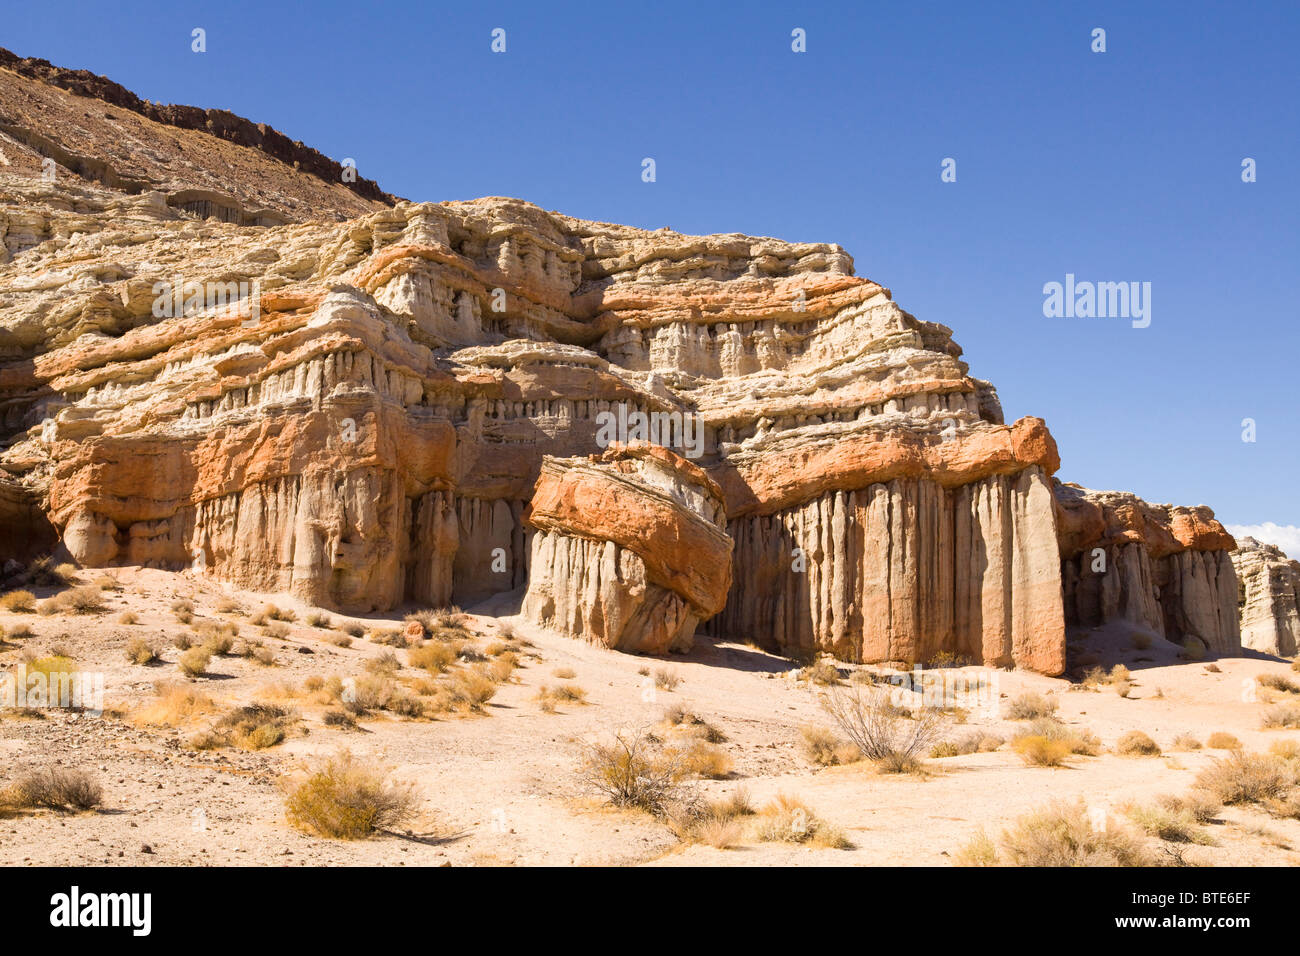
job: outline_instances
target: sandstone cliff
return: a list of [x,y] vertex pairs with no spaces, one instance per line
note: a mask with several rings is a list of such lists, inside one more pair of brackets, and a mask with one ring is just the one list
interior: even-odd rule
[[[0,187],[0,515],[11,526],[0,546],[30,555],[54,543],[83,565],[123,563],[183,569],[358,612],[407,602],[471,604],[500,592],[525,591],[524,612],[535,620],[614,647],[657,652],[685,646],[701,621],[707,631],[793,653],[828,652],[853,661],[925,662],[939,653],[1055,674],[1065,667],[1065,623],[1126,616],[1178,639],[1194,634],[1223,654],[1238,646],[1230,540],[1208,513],[1099,500],[1052,485],[1058,449],[1041,419],[1005,423],[994,387],[972,376],[948,328],[907,314],[837,246],[734,235],[693,236],[578,220],[509,198],[419,205],[341,188],[248,133],[229,134],[125,101],[133,135],[154,144],[141,181],[92,174],[116,155],[99,122],[42,130],[40,116],[91,113],[123,97],[96,79],[57,73],[55,90],[32,64],[0,73],[0,112],[12,119]],[[1099,580],[1080,562],[1094,545],[1110,556],[1112,571]],[[40,157],[52,155],[70,173],[42,182]],[[184,133],[183,152],[206,162],[178,162],[162,147]],[[185,197],[235,181],[218,202]]]
[[1056,483],[1054,490],[1057,505],[1066,618],[1069,623],[1093,626],[1120,620],[1182,644],[1194,638],[1215,654],[1238,655],[1242,642],[1237,609],[1238,583],[1230,553],[1237,545],[1209,508],[1150,504],[1129,493],[1089,490],[1076,485]]
[[1238,548],[1230,554],[1240,585],[1241,642],[1244,647],[1270,654],[1293,657],[1300,653],[1300,562],[1290,559],[1277,547],[1247,537],[1238,541]]

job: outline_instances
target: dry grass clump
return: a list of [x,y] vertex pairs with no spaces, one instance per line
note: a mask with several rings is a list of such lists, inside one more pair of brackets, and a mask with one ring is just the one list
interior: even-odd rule
[[327,726],[338,727],[347,730],[355,730],[358,726],[354,717],[346,711],[338,710],[329,710],[323,716],[323,723]]
[[323,759],[308,767],[305,776],[287,785],[286,814],[291,825],[321,836],[340,839],[357,839],[401,823],[413,816],[416,798],[412,784],[389,782],[389,769],[380,764],[364,760],[345,751],[335,756]]
[[1210,823],[1217,818],[1223,807],[1222,802],[1210,792],[1202,789],[1193,789],[1183,796],[1165,795],[1156,798],[1157,805],[1172,813],[1189,815],[1197,824]]
[[702,739],[694,739],[688,747],[680,751],[680,765],[683,773],[710,779],[726,779],[730,774],[734,765],[732,760],[721,748]]
[[564,667],[553,669],[552,674],[555,678],[563,680],[570,680],[576,678],[576,673],[572,668]]
[[286,639],[290,632],[289,626],[276,620],[265,626],[265,633],[272,638],[281,640]]
[[1094,830],[1083,800],[1074,803],[1054,802],[1046,807],[1022,816],[1005,829],[996,843],[981,831],[974,840],[954,856],[954,863],[963,866],[986,866],[1001,865],[1044,867],[1136,867],[1152,865],[1154,861],[1138,836],[1114,824]]
[[1300,686],[1284,676],[1271,673],[1256,675],[1256,681],[1260,686],[1287,693],[1295,693],[1300,694]]
[[153,701],[135,712],[133,716],[136,722],[152,726],[175,728],[212,712],[216,708],[213,700],[206,694],[185,685],[161,684],[155,686],[156,697]]
[[744,836],[744,819],[754,815],[754,810],[747,792],[742,786],[725,798],[704,803],[690,801],[673,805],[666,821],[681,840],[706,844],[719,849],[730,849],[740,843]]
[[1060,704],[1053,698],[1047,697],[1034,693],[1026,693],[1010,701],[1007,705],[1006,718],[1013,720],[1027,720],[1052,716],[1057,710]]
[[821,658],[811,665],[802,669],[798,676],[799,680],[807,681],[824,686],[836,685],[841,683],[841,675],[836,665],[831,659]]
[[283,741],[288,731],[297,721],[297,717],[292,710],[276,705],[260,703],[255,703],[239,707],[222,717],[215,730],[224,734],[229,742],[244,749],[255,750],[268,748]]
[[212,651],[206,647],[192,647],[182,653],[178,660],[178,667],[185,676],[193,678],[205,675],[212,658]]
[[1122,698],[1129,698],[1133,687],[1133,682],[1126,680],[1119,680],[1112,682],[1112,686],[1118,696]]
[[431,643],[407,651],[407,663],[414,668],[420,668],[433,673],[443,673],[455,663],[457,657],[455,648],[447,644]]
[[1226,732],[1219,731],[1210,734],[1206,741],[1206,747],[1211,749],[1232,750],[1236,750],[1241,749],[1242,743],[1236,736]]
[[1015,735],[1016,739],[1027,736],[1039,736],[1051,741],[1065,743],[1070,754],[1089,756],[1098,756],[1102,751],[1101,741],[1087,729],[1076,729],[1071,727],[1054,717],[1043,717],[1031,721],[1025,729]]
[[83,771],[76,769],[52,767],[43,770],[30,772],[22,776],[14,783],[0,792],[0,809],[27,809],[44,808],[58,810],[89,810],[102,804],[102,787]]
[[326,639],[335,646],[342,648],[347,648],[351,646],[353,642],[353,637],[343,633],[334,634],[328,635]]
[[800,734],[800,748],[807,759],[821,766],[832,766],[852,763],[862,759],[862,754],[856,746],[840,737],[831,729],[813,725],[804,725],[799,728]]
[[1116,743],[1116,752],[1122,755],[1133,756],[1159,756],[1161,752],[1160,748],[1151,737],[1141,730],[1132,730],[1122,735]]
[[1173,807],[1166,805],[1146,806],[1134,805],[1126,808],[1127,815],[1141,830],[1166,842],[1213,845],[1214,841],[1200,825],[1194,813],[1185,807]]
[[142,638],[137,637],[131,639],[127,644],[125,650],[125,656],[130,663],[141,665],[151,664],[161,659],[161,649],[156,643],[148,641]]
[[1274,756],[1286,761],[1291,761],[1300,760],[1300,742],[1293,740],[1280,740],[1272,743],[1269,749],[1269,753]]
[[941,758],[996,751],[1006,742],[1004,738],[998,735],[985,732],[974,732],[957,739],[949,741],[941,741],[931,749],[930,756],[934,758]]
[[401,670],[402,664],[398,657],[391,651],[386,651],[380,655],[367,660],[364,666],[366,671],[371,674],[389,676],[395,675]]
[[207,647],[214,656],[225,656],[230,655],[234,646],[234,642],[239,632],[238,626],[232,622],[219,622],[204,620],[193,625],[193,629],[198,639],[198,643]]
[[674,730],[715,744],[724,742],[728,739],[723,732],[695,713],[687,705],[679,703],[665,709],[663,716],[664,723]]
[[33,613],[36,609],[36,600],[34,594],[27,590],[12,590],[0,597],[0,609],[11,612],[20,613]]
[[1224,804],[1263,803],[1270,799],[1284,797],[1297,780],[1297,767],[1285,759],[1274,755],[1252,754],[1239,749],[1233,751],[1225,758],[1215,759],[1212,765],[1202,770],[1196,779],[1195,786],[1212,794]]
[[1201,749],[1203,745],[1195,735],[1189,732],[1183,732],[1175,736],[1172,743],[1173,749],[1192,751]]
[[304,621],[307,626],[316,628],[331,629],[334,625],[332,619],[327,613],[318,610],[314,610],[305,614]]
[[128,610],[123,612],[116,618],[116,622],[123,625],[136,625],[139,621],[139,617],[133,612]]
[[802,801],[788,794],[780,794],[758,811],[755,829],[755,837],[762,842],[779,842],[803,844],[835,849],[848,849],[853,846],[844,832],[821,819]]
[[1062,766],[1071,752],[1069,745],[1065,741],[1050,739],[1044,736],[1035,734],[1028,734],[1015,738],[1012,742],[1012,748],[1029,766],[1054,767]]
[[367,639],[374,643],[385,646],[404,648],[408,646],[408,640],[402,632],[391,629],[375,629],[367,633]]
[[675,690],[682,682],[682,678],[674,672],[666,668],[659,668],[654,671],[654,682],[656,688],[670,692]]
[[346,634],[354,639],[363,637],[365,633],[365,627],[356,621],[350,621],[341,626],[341,630]]
[[655,753],[651,736],[643,731],[616,731],[611,743],[594,742],[585,746],[580,771],[581,777],[588,787],[603,795],[615,806],[640,809],[658,816],[666,816],[677,795],[678,783],[683,774],[678,751]]
[[183,599],[179,599],[171,604],[171,609],[176,619],[181,623],[189,624],[193,619],[194,608],[191,601]]
[[27,583],[44,587],[64,587],[77,582],[77,570],[74,564],[68,563],[62,563],[56,564],[52,556],[47,555],[36,559],[29,565],[23,577]]
[[853,745],[883,773],[911,773],[921,770],[921,759],[942,733],[945,723],[942,713],[926,707],[920,707],[906,715],[893,704],[888,691],[880,688],[851,685],[845,687],[832,687],[821,699],[823,708]]
[[80,614],[98,613],[106,609],[102,594],[98,588],[89,586],[72,588],[50,597],[39,605],[38,612],[46,616],[53,614],[70,612]]
[[475,667],[458,670],[452,677],[450,684],[453,703],[466,705],[473,710],[480,710],[497,692],[498,684],[485,669]]
[[24,624],[11,626],[5,633],[6,638],[14,640],[23,639],[29,639],[35,636],[34,631],[28,626]]
[[1261,716],[1261,726],[1266,729],[1300,728],[1300,706],[1281,704],[1268,708]]

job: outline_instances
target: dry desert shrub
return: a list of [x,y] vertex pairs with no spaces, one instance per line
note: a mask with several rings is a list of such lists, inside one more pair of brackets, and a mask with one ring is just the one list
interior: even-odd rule
[[1165,795],[1157,798],[1157,804],[1170,812],[1190,815],[1195,822],[1202,824],[1211,822],[1217,818],[1223,807],[1222,802],[1210,792],[1202,789],[1193,789],[1183,796]]
[[366,638],[374,643],[386,646],[401,648],[407,647],[407,639],[401,632],[391,629],[377,629],[369,631]]
[[982,832],[954,857],[958,865],[988,866],[1003,863],[1014,866],[1051,867],[1130,867],[1151,865],[1153,860],[1138,837],[1122,827],[1110,824],[1103,829],[1094,829],[1083,800],[1073,803],[1055,802],[1044,808],[1022,816],[1005,829],[996,843]]
[[1016,738],[1012,742],[1012,748],[1029,766],[1054,767],[1062,766],[1071,752],[1069,745],[1063,740],[1053,740],[1041,735],[1027,734]]
[[369,659],[364,666],[366,671],[371,674],[386,676],[396,675],[401,669],[401,660],[391,651],[386,651],[380,655]]
[[342,626],[343,632],[354,639],[363,637],[365,633],[365,628],[359,622],[348,622]]
[[307,626],[316,628],[329,629],[333,627],[333,622],[329,615],[322,611],[313,610],[305,615],[304,620]]
[[1051,716],[1057,711],[1059,704],[1054,698],[1045,697],[1035,693],[1026,693],[1008,702],[1006,717],[1012,720],[1027,720]]
[[687,705],[680,703],[667,707],[663,713],[663,722],[678,732],[702,739],[714,744],[726,742],[727,738],[725,734],[702,717],[692,711]]
[[211,661],[212,653],[208,647],[192,647],[182,653],[178,661],[178,667],[185,676],[192,678],[205,675]]
[[146,665],[161,660],[161,649],[157,644],[138,637],[130,640],[126,645],[125,652],[127,660],[131,663],[139,665]]
[[836,685],[841,683],[841,675],[836,665],[831,659],[821,658],[808,667],[802,669],[799,674],[799,679],[807,681],[824,686]]
[[465,668],[454,673],[450,683],[450,687],[454,703],[467,705],[472,710],[478,710],[496,694],[498,686],[489,673],[479,668]]
[[935,758],[941,758],[996,751],[1005,743],[1005,739],[998,735],[985,732],[974,732],[957,739],[949,741],[942,741],[934,746],[929,755]]
[[1116,752],[1122,755],[1131,756],[1158,756],[1161,752],[1160,748],[1150,736],[1139,730],[1132,730],[1122,735],[1116,743]]
[[36,609],[36,599],[31,591],[23,590],[12,590],[0,597],[0,609],[7,611],[19,613],[33,613]]
[[184,599],[178,599],[171,604],[171,608],[177,620],[187,624],[191,622],[193,618],[194,607],[191,601]]
[[801,749],[806,758],[822,767],[852,763],[862,759],[862,754],[857,747],[841,738],[828,728],[811,725],[804,725],[799,728]]
[[155,686],[156,698],[133,715],[138,723],[154,726],[175,728],[212,712],[216,706],[208,695],[186,685],[160,683]]
[[1087,729],[1077,729],[1070,727],[1055,717],[1044,717],[1032,720],[1024,729],[1016,734],[1013,739],[1028,736],[1037,736],[1066,744],[1069,753],[1077,755],[1095,756],[1101,753],[1102,747],[1100,740]]
[[251,656],[255,662],[262,666],[268,667],[275,666],[276,660],[274,652],[269,648],[262,646],[257,646],[253,648]]
[[265,626],[265,633],[270,637],[281,640],[285,639],[291,631],[286,624],[278,621],[273,621]]
[[63,587],[74,583],[77,579],[77,570],[74,565],[67,563],[56,564],[52,556],[47,555],[34,560],[29,566],[25,574],[25,578],[28,583],[44,587]]
[[447,644],[431,643],[420,647],[407,650],[407,662],[411,667],[423,669],[432,673],[441,673],[453,665],[456,659],[455,650]]
[[922,757],[942,733],[945,722],[942,713],[922,706],[906,716],[893,704],[888,691],[880,688],[849,685],[845,687],[832,687],[820,698],[823,708],[853,745],[882,771],[892,773],[916,772],[920,769]]
[[1167,805],[1144,806],[1135,805],[1127,808],[1126,812],[1130,819],[1144,832],[1167,842],[1213,845],[1213,841],[1207,832],[1199,826],[1199,821],[1192,811],[1184,807],[1174,807]]
[[35,636],[33,630],[28,626],[24,624],[11,626],[6,632],[6,637],[12,640],[29,639]]
[[59,593],[42,602],[38,607],[38,613],[44,616],[71,612],[81,614],[97,613],[105,609],[102,594],[98,588],[90,587],[77,587]]
[[351,646],[354,638],[344,633],[328,635],[327,639],[332,645],[342,648],[346,648]]
[[1281,675],[1269,673],[1256,675],[1256,681],[1260,686],[1287,693],[1300,693],[1300,687],[1289,679]]
[[133,612],[128,610],[121,613],[116,619],[117,623],[124,625],[134,625],[138,623],[138,616]]
[[1198,738],[1193,734],[1189,732],[1183,732],[1175,736],[1172,745],[1174,749],[1192,751],[1202,749],[1202,744]]
[[1239,749],[1233,751],[1225,758],[1215,759],[1212,765],[1202,770],[1196,779],[1195,786],[1212,794],[1224,804],[1262,803],[1270,799],[1283,797],[1296,782],[1296,768],[1283,759],[1272,755],[1251,754]]
[[1241,741],[1235,736],[1228,732],[1215,732],[1210,734],[1206,741],[1206,746],[1211,749],[1232,750],[1239,750],[1242,746]]
[[250,750],[265,749],[281,742],[298,719],[292,710],[275,705],[256,703],[237,708],[221,718],[216,729],[225,735],[231,744]]
[[693,825],[691,835],[696,841],[722,850],[734,848],[743,838],[744,826],[736,820],[722,819],[710,816],[706,816]]
[[412,784],[390,782],[388,767],[355,757],[347,750],[335,756],[323,759],[308,767],[304,775],[287,786],[286,813],[290,824],[321,836],[340,839],[357,839],[404,822],[413,815],[416,799]]
[[43,770],[30,772],[21,777],[12,785],[0,793],[0,805],[18,809],[47,808],[57,810],[89,810],[102,804],[102,787],[82,770],[54,767]]
[[552,674],[555,678],[563,680],[570,680],[576,678],[576,673],[572,668],[564,667],[553,669]]
[[1300,760],[1300,742],[1293,740],[1280,740],[1274,742],[1269,749],[1270,755],[1277,757],[1285,761],[1293,761]]
[[758,811],[755,832],[756,838],[763,842],[780,842],[806,844],[835,849],[848,849],[853,846],[843,831],[822,820],[805,804],[797,798],[787,794],[780,794]]
[[680,751],[680,765],[684,773],[710,779],[724,779],[730,775],[733,767],[733,761],[720,747],[697,738],[685,749]]
[[655,752],[650,734],[643,730],[615,732],[611,743],[594,742],[586,745],[583,753],[580,774],[588,787],[603,795],[615,806],[640,809],[658,816],[666,815],[677,795],[678,783],[683,774],[679,753],[674,751]]
[[1128,680],[1118,680],[1112,682],[1112,686],[1118,696],[1122,698],[1129,698],[1134,684]]
[[1280,704],[1267,709],[1261,716],[1261,726],[1265,729],[1283,729],[1300,728],[1300,706]]
[[670,692],[675,690],[682,683],[682,678],[674,672],[666,668],[659,668],[654,671],[654,682],[656,688]]

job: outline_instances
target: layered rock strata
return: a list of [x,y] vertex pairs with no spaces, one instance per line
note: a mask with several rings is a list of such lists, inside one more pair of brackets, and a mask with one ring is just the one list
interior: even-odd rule
[[[712,633],[789,652],[827,651],[847,660],[924,662],[940,654],[1058,674],[1064,666],[1065,618],[1110,613],[1117,600],[1060,577],[1084,544],[1059,542],[1051,479],[1060,461],[1040,419],[1005,424],[994,387],[972,376],[948,328],[910,316],[881,285],[854,275],[852,258],[838,246],[731,235],[693,236],[578,220],[508,198],[420,205],[331,182],[338,169],[239,121],[142,106],[98,78],[0,58],[0,515],[13,526],[0,539],[15,557],[56,546],[83,565],[142,564],[190,571],[351,611],[385,610],[403,602],[467,604],[523,588],[529,616],[612,646],[658,651],[683,646],[701,620]],[[1232,573],[1217,547],[1146,548],[1116,556],[1161,583],[1155,611],[1140,586],[1120,602],[1171,632],[1232,644],[1217,603]],[[672,450],[602,456],[618,443],[649,442]],[[149,144],[138,164],[121,163],[123,143]]]
[[1237,540],[1238,548],[1230,555],[1240,586],[1239,599],[1241,626],[1241,640],[1243,647],[1274,655],[1294,658],[1300,651],[1300,562],[1290,559],[1278,547],[1247,537]]
[[731,541],[725,532],[725,508],[720,487],[702,470],[658,445],[618,446],[591,458],[545,458],[531,504],[529,522],[537,531],[532,540],[528,588],[521,610],[528,619],[619,650],[655,653],[689,649],[697,624],[715,614],[725,604],[731,579]]
[[1150,504],[1130,493],[1090,490],[1077,485],[1057,483],[1054,487],[1060,540],[1066,622],[1091,627],[1119,620],[1181,644],[1194,637],[1216,655],[1240,654],[1241,632],[1238,617],[1238,581],[1230,554],[1237,545],[1209,508]]

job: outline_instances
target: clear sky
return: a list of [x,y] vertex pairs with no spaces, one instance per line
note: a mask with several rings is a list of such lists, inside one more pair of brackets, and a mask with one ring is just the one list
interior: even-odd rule
[[[1292,3],[640,3],[122,3],[1,1],[0,47],[110,76],[146,99],[230,109],[343,159],[398,196],[433,201],[508,194],[577,216],[692,233],[735,232],[839,243],[911,313],[952,327],[974,374],[996,384],[1009,420],[1030,413],[1046,419],[1061,448],[1063,480],[1133,491],[1152,501],[1212,505],[1227,524],[1276,523],[1300,545],[1300,495],[1296,495],[1300,210],[1300,4]],[[1151,282],[1151,323],[1140,329],[1124,318],[1045,318],[1043,286],[1069,274],[1081,281]],[[191,30],[206,29],[207,52],[191,52]],[[641,182],[644,157],[656,160],[657,182]],[[956,182],[941,182],[943,159],[956,159]],[[1257,182],[1242,182],[1242,160],[1256,160]],[[793,29],[806,30],[806,53],[791,51]],[[506,30],[506,53],[489,49],[497,26]],[[1094,28],[1105,29],[1106,52],[1092,52]],[[1241,440],[1246,418],[1255,420],[1255,442]]]

